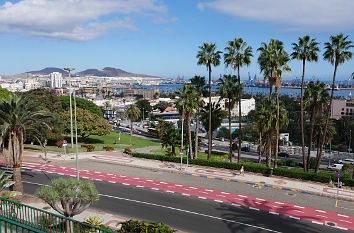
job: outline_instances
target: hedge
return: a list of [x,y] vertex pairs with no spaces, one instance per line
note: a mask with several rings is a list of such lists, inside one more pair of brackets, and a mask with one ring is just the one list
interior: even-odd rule
[[[318,173],[312,172],[306,172],[301,169],[297,168],[290,168],[292,169],[284,168],[276,168],[272,170],[274,175],[297,179],[304,180],[314,181],[324,183],[328,183],[332,180],[333,182],[337,180],[335,173],[323,172]],[[241,166],[244,165],[244,170],[250,172],[263,174],[268,175],[271,169],[262,164],[252,163],[233,163],[221,161],[212,161],[201,159],[189,159],[189,164],[193,164],[197,165],[236,170],[240,170]],[[180,157],[167,156],[163,155],[152,154],[138,153],[132,153],[132,156],[142,158],[173,162],[180,163]],[[348,174],[343,174],[342,182],[346,185],[353,187],[354,185],[354,179],[351,179]],[[183,158],[183,163],[186,163],[186,158]]]

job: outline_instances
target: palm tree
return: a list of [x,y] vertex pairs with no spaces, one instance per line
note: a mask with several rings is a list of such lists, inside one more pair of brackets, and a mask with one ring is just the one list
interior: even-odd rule
[[130,143],[131,145],[131,140],[133,132],[133,122],[137,121],[140,117],[141,111],[140,113],[140,109],[136,106],[138,105],[132,104],[130,107],[125,110],[125,117],[129,119],[131,123],[130,130]]
[[8,154],[8,159],[13,168],[14,180],[15,184],[13,189],[22,193],[23,193],[23,187],[21,179],[21,170],[24,146],[24,136],[28,128],[35,128],[39,129],[44,128],[50,128],[46,122],[51,116],[46,110],[41,109],[40,105],[36,104],[29,96],[23,96],[10,93],[7,99],[0,99],[0,118],[1,132],[0,143],[1,147],[6,147]]
[[305,67],[306,61],[312,62],[313,61],[318,61],[318,54],[319,50],[318,45],[319,44],[315,39],[311,39],[311,37],[307,35],[302,38],[300,36],[298,39],[298,44],[294,43],[292,43],[294,52],[291,55],[293,60],[294,59],[301,60],[303,65],[302,70],[302,81],[301,86],[300,103],[301,113],[300,117],[301,123],[302,147],[303,161],[304,169],[306,172],[307,168],[305,149],[304,128],[304,118],[303,95],[304,85],[305,71]]
[[259,56],[258,61],[260,65],[261,70],[264,74],[264,76],[268,78],[270,86],[270,95],[272,90],[272,86],[274,83],[275,89],[276,100],[277,110],[277,114],[276,112],[277,119],[275,127],[276,131],[275,144],[275,160],[274,167],[277,167],[278,154],[279,136],[280,109],[279,104],[279,93],[278,89],[281,87],[282,79],[282,71],[289,71],[291,70],[287,63],[290,59],[289,55],[287,53],[284,49],[283,42],[279,41],[280,40],[271,39],[268,45],[263,42],[261,47],[258,50],[262,52]]
[[[222,99],[226,99],[226,106],[228,109],[229,132],[230,145],[229,146],[229,159],[231,163],[232,161],[232,156],[233,152],[232,147],[232,138],[231,117],[231,109],[233,109],[236,101],[238,100],[239,96],[240,88],[241,87],[237,85],[237,77],[234,75],[224,75],[223,78],[218,79],[220,83],[218,89],[218,93],[220,96],[220,100]],[[238,155],[238,162],[240,162],[240,152]],[[241,119],[240,116],[239,119]]]
[[[221,51],[216,51],[216,45],[213,43],[204,43],[203,46],[199,46],[200,52],[199,50],[197,56],[198,60],[197,64],[200,65],[205,65],[209,74],[209,125],[213,124],[212,123],[212,117],[211,90],[211,74],[212,70],[211,66],[218,66],[220,63],[220,55]],[[208,159],[209,161],[211,157],[212,137],[211,126],[209,129],[209,138],[208,143],[209,141],[208,150]]]
[[[201,109],[201,120],[202,124],[206,131],[210,132],[210,130],[212,135],[214,131],[221,126],[222,121],[227,115],[227,113],[223,110],[221,108],[219,103],[217,102],[215,102],[211,104],[212,106],[211,108],[209,107],[209,103]],[[213,109],[212,110],[212,123],[210,124],[209,120],[210,112],[209,114],[209,109]],[[212,143],[211,141],[210,146]],[[211,127],[208,126],[211,125]],[[208,153],[209,155],[209,150]]]
[[330,99],[329,106],[327,113],[327,117],[324,129],[323,137],[321,141],[320,152],[319,158],[316,165],[316,172],[318,172],[320,164],[322,157],[323,146],[326,140],[326,133],[330,116],[330,112],[334,93],[336,77],[337,69],[339,65],[344,64],[345,61],[349,61],[352,57],[352,52],[348,51],[354,47],[352,41],[347,40],[349,36],[344,36],[343,34],[339,34],[335,36],[330,36],[330,42],[325,42],[325,51],[323,55],[324,59],[330,62],[334,67],[333,80]]
[[252,47],[248,46],[246,42],[244,42],[242,38],[236,38],[232,41],[228,41],[228,46],[224,49],[227,51],[224,55],[224,62],[226,66],[230,66],[230,74],[232,73],[232,69],[236,69],[237,67],[238,77],[238,98],[239,120],[239,128],[238,133],[239,131],[238,142],[238,163],[240,162],[241,158],[241,149],[242,131],[241,127],[242,123],[241,118],[242,120],[241,108],[242,90],[240,78],[240,67],[246,65],[248,66],[251,62],[251,57],[253,56],[252,51]]
[[311,116],[310,121],[310,131],[308,145],[308,152],[306,161],[306,165],[304,164],[306,167],[306,171],[308,171],[309,159],[310,161],[310,156],[312,145],[315,122],[321,112],[323,112],[323,108],[327,108],[328,104],[329,96],[328,90],[326,87],[325,83],[318,81],[315,82],[311,81],[308,85],[305,91],[304,100],[304,108],[308,111]]
[[198,144],[199,140],[198,138],[200,119],[200,108],[204,106],[204,102],[202,98],[203,97],[207,95],[206,91],[205,78],[200,76],[195,76],[190,80],[192,85],[196,91],[195,100],[196,103],[198,103],[196,110],[195,116],[196,120],[195,140],[195,145],[194,156],[196,160],[198,157],[198,149],[199,145]]
[[267,121],[267,117],[268,117],[266,110],[267,109],[263,106],[260,106],[260,107],[256,112],[255,122],[254,123],[258,133],[259,137],[258,156],[258,163],[261,163],[261,157],[263,149],[262,148],[262,143],[263,145],[262,139],[264,134],[268,129],[269,131],[271,121]]
[[162,147],[166,147],[171,146],[172,155],[174,156],[176,155],[175,148],[179,145],[180,141],[180,134],[178,130],[176,129],[175,128],[172,122],[161,121],[156,127],[159,133],[159,138],[161,139]]
[[193,113],[194,115],[194,110],[198,108],[198,104],[195,100],[195,96],[199,95],[198,94],[194,88],[190,85],[183,85],[183,89],[179,88],[178,89],[178,94],[179,98],[176,102],[176,105],[182,115],[182,117],[186,118],[187,128],[188,133],[189,145],[190,157],[193,158],[192,145],[191,124],[191,120]]

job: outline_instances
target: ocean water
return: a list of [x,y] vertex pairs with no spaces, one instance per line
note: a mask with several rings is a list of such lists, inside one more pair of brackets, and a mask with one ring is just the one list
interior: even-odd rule
[[[177,88],[182,88],[184,84],[165,84],[163,85],[143,86],[143,87],[148,89],[157,88],[161,89],[161,91],[170,91],[172,92],[177,91]],[[245,93],[251,93],[255,94],[260,93],[269,95],[269,88],[251,87],[243,87]],[[301,89],[291,88],[279,88],[279,93],[281,94],[285,94],[290,96],[295,97],[300,95]],[[354,90],[335,90],[334,92],[334,96],[337,96],[348,97],[351,92],[353,96],[354,94]],[[214,85],[212,87],[212,91],[216,91],[218,86]]]

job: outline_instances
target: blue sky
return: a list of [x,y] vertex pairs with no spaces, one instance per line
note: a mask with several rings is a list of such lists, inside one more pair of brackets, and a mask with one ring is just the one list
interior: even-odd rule
[[[8,1],[0,0],[0,42],[1,46],[0,67],[0,74],[9,75],[49,67],[74,67],[79,71],[90,68],[116,67],[127,71],[171,78],[179,76],[187,79],[195,75],[207,75],[205,67],[197,65],[196,53],[203,42],[214,42],[222,52],[228,41],[240,36],[255,50],[251,66],[242,68],[242,79],[248,79],[248,73],[260,75],[256,60],[259,54],[256,50],[263,41],[267,43],[271,37],[284,41],[287,52],[291,53],[291,42],[297,42],[298,37],[307,34],[314,37],[323,44],[329,40],[329,36],[341,33],[348,35],[350,40],[354,40],[354,2],[345,0],[270,0],[100,0],[30,0]],[[329,63],[322,60],[322,50],[319,63],[307,63],[307,79],[314,77],[325,80],[332,79],[333,68]],[[338,68],[338,80],[347,79],[354,70],[354,59]],[[284,75],[284,79],[293,79],[301,75],[301,62],[292,60],[290,64],[292,71]],[[219,67],[213,68],[213,75],[215,79],[229,71],[222,63]]]

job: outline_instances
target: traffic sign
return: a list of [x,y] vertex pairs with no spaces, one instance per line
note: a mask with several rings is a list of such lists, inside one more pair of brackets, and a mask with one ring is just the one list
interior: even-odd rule
[[63,146],[67,146],[67,141],[65,140],[63,140]]
[[342,173],[341,172],[337,172],[336,175],[338,179],[342,177]]
[[182,148],[180,148],[180,153],[183,153],[184,151],[184,149]]

